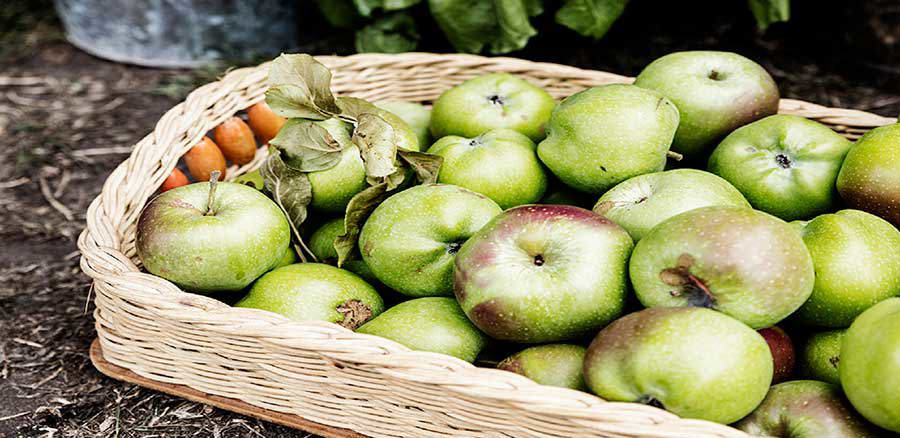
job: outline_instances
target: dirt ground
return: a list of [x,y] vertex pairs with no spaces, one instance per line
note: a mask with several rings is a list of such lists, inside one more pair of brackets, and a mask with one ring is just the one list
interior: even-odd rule
[[[78,437],[86,436],[165,437],[212,436],[306,437],[310,435],[178,399],[105,378],[92,368],[86,351],[94,335],[88,280],[80,271],[75,241],[84,224],[84,211],[113,167],[126,157],[131,145],[151,130],[159,116],[198,84],[213,79],[224,66],[194,71],[158,70],[116,64],[92,57],[67,44],[56,21],[43,2],[12,1],[0,7],[0,437],[37,436]],[[847,53],[830,56],[827,50],[806,50],[792,43],[793,31],[775,29],[775,36],[758,37],[746,17],[702,30],[676,26],[637,26],[644,12],[638,9],[623,17],[622,30],[595,44],[571,36],[554,30],[519,56],[635,75],[648,60],[670,51],[694,47],[737,50],[758,59],[776,77],[784,96],[830,105],[862,109],[889,116],[900,114],[900,74],[887,65],[896,35],[882,33],[883,44],[854,61]],[[299,49],[317,53],[347,53],[351,45],[349,35],[319,35],[315,26],[306,29]],[[659,30],[651,35],[641,31],[642,27]],[[424,48],[444,48],[438,43]]]

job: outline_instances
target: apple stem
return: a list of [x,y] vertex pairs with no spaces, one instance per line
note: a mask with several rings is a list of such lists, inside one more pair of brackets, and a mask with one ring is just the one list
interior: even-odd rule
[[682,154],[670,150],[668,151],[667,152],[667,157],[675,161],[682,161],[684,157]]
[[220,171],[215,170],[210,173],[209,190],[208,194],[206,212],[203,214],[207,216],[214,215],[215,213],[213,209],[214,198],[220,175]]

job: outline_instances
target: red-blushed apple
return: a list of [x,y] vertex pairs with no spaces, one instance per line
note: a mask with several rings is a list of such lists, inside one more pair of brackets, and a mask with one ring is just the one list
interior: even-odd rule
[[757,333],[741,322],[722,313],[702,308],[650,308],[624,316],[601,330],[589,347],[585,358],[584,375],[588,387],[599,396],[610,401],[638,402],[665,409],[682,417],[701,419],[722,423],[731,423],[750,413],[764,398],[773,377],[772,358],[765,340]]
[[815,275],[811,256],[796,228],[771,215],[748,208],[725,206],[711,206],[685,212],[664,221],[638,242],[630,261],[629,273],[638,299],[647,307],[695,306],[711,308],[730,315],[756,329],[772,326],[798,309],[812,293]]
[[284,257],[290,243],[290,228],[284,214],[274,202],[257,190],[245,185],[227,182],[212,183],[202,182],[175,188],[156,197],[145,206],[138,220],[136,232],[136,247],[138,255],[147,271],[170,281],[187,290],[206,293],[243,289],[258,277],[273,268]]
[[507,210],[489,222],[463,245],[456,257],[454,273],[454,291],[463,309],[476,326],[493,338],[523,343],[542,343],[570,339],[589,334],[620,315],[623,310],[627,285],[626,263],[633,246],[632,240],[626,231],[609,220],[582,208],[560,205],[526,205]]
[[786,332],[780,327],[774,326],[772,327],[759,330],[757,331],[766,341],[769,347],[773,357],[774,368],[773,377],[773,383],[779,383],[787,380],[792,376],[795,365],[795,350],[793,342]]
[[823,382],[811,380],[797,380],[782,383],[771,387],[763,402],[749,415],[737,423],[735,427],[753,436],[761,436],[781,438],[887,438],[887,432],[880,430],[869,423],[855,412],[836,386]]
[[873,129],[860,138],[847,154],[837,179],[837,190],[850,207],[873,213],[900,228],[900,124],[894,124]]

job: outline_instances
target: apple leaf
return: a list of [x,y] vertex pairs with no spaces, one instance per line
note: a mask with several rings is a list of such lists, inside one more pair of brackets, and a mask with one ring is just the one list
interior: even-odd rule
[[365,113],[377,114],[379,110],[375,105],[363,99],[351,97],[338,97],[336,101],[341,111],[341,117],[354,123],[356,123],[360,116]]
[[359,114],[358,123],[352,137],[353,142],[359,149],[365,165],[367,178],[371,186],[377,184],[398,171],[395,161],[397,152],[394,128],[378,115],[370,113]]
[[269,144],[285,154],[284,161],[286,165],[298,171],[305,172],[310,172],[327,169],[336,165],[341,160],[341,151],[348,145],[343,145],[326,129],[315,122],[303,119],[295,118],[287,121],[282,128]]
[[415,172],[418,180],[423,184],[429,184],[437,182],[439,171],[444,158],[438,155],[415,151],[399,150],[398,155],[402,161],[409,165]]
[[523,48],[536,31],[530,24],[529,15],[536,14],[540,11],[536,0],[429,0],[430,11],[444,33],[455,48],[462,52],[479,53],[487,46],[492,53],[505,53]]
[[387,183],[383,183],[371,186],[355,195],[349,202],[345,212],[344,225],[344,232],[336,237],[333,245],[338,255],[337,267],[341,267],[345,261],[351,258],[357,245],[358,237],[364,223],[373,210],[387,197],[388,191],[388,187]]
[[620,17],[629,0],[566,0],[562,7],[557,12],[555,18],[556,22],[573,30],[582,35],[598,39],[604,36],[615,21]]
[[269,88],[266,93],[266,102],[276,114],[289,118],[303,118],[315,120],[324,120],[338,114],[340,110],[330,89],[331,71],[308,54],[283,54],[272,61],[269,71],[268,82]]
[[358,52],[363,53],[370,52],[393,53],[399,53],[413,51],[417,47],[420,36],[417,30],[415,21],[410,13],[404,12],[397,12],[380,18],[355,33],[355,46]]
[[260,171],[264,184],[264,188],[287,217],[291,229],[292,239],[295,243],[295,250],[300,257],[302,261],[306,262],[305,254],[309,254],[315,261],[315,257],[306,246],[299,231],[300,225],[305,221],[308,212],[307,208],[312,199],[311,185],[306,173],[289,167],[282,159],[281,152],[276,149],[272,149],[270,154],[260,167]]
[[749,6],[756,20],[758,28],[764,32],[770,25],[777,22],[784,22],[790,20],[790,0],[748,0]]

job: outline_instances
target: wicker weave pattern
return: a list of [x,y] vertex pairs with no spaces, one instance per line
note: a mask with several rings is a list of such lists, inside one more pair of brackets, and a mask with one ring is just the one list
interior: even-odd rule
[[[747,437],[739,431],[709,422],[681,419],[665,411],[637,404],[611,403],[578,391],[541,386],[513,373],[478,368],[449,356],[413,351],[386,339],[356,333],[330,323],[296,323],[269,312],[232,308],[211,298],[185,293],[168,281],[139,271],[134,248],[135,227],[140,210],[185,152],[207,132],[233,114],[263,99],[267,65],[229,72],[222,80],[200,87],[162,117],[153,132],[137,143],[130,157],[114,170],[87,211],[87,227],[79,237],[82,270],[94,280],[96,326],[107,361],[158,381],[185,385],[212,394],[239,399],[257,406],[377,437],[461,436],[468,437],[546,436],[551,437]],[[373,100],[396,99],[429,102],[453,84],[486,72],[510,72],[527,78],[560,98],[591,86],[633,80],[625,76],[508,58],[412,53],[400,55],[372,54],[317,58],[334,70],[333,91]],[[895,120],[859,111],[829,108],[785,98],[781,103],[781,112],[801,115],[826,123],[850,138]],[[256,160],[239,169],[229,169],[229,179],[256,167],[264,156],[262,150]]]

